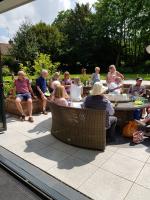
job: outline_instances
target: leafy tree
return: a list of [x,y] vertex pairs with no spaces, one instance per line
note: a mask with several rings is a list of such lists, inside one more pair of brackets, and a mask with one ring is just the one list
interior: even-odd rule
[[56,60],[59,56],[61,53],[61,49],[60,49],[62,41],[63,41],[63,36],[56,26],[54,26],[48,25],[42,22],[39,23],[31,27],[31,31],[34,35],[35,33],[37,43],[38,45],[38,51],[45,54],[51,54],[52,58],[52,60]]
[[32,25],[26,22],[21,25],[14,38],[13,39],[13,43],[11,51],[11,54],[18,60],[24,63],[27,61],[29,61],[33,62],[34,58],[35,58],[38,51],[38,46],[36,36],[32,31],[31,29]]
[[91,54],[91,50],[92,24],[92,14],[91,9],[88,4],[76,4],[76,8],[65,12],[60,12],[57,18],[55,19],[54,24],[56,26],[60,29],[58,30],[61,31],[66,39],[67,40],[64,46],[66,48],[62,51],[66,53],[65,54],[66,60],[70,63],[75,63],[78,61],[82,63],[86,63],[89,61]]

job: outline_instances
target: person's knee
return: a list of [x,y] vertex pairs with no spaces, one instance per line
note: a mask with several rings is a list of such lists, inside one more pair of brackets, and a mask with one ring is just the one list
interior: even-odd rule
[[28,104],[32,104],[32,99],[30,98],[27,100]]
[[117,117],[113,116],[111,116],[110,119],[111,123],[117,123]]
[[16,98],[15,101],[16,104],[18,104],[22,101],[21,100],[20,98]]

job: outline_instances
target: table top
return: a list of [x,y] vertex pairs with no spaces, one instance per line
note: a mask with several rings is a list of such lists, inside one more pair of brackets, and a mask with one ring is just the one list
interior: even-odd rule
[[135,105],[134,102],[129,102],[125,103],[119,103],[114,107],[116,111],[117,110],[130,110],[141,109],[146,108],[150,106],[150,103],[146,103],[141,105]]
[[[150,102],[148,103],[147,103],[140,105],[135,105],[134,102],[128,102],[124,103],[117,103],[117,106],[114,107],[114,109],[119,111],[120,110],[121,111],[126,110],[131,111],[129,110],[141,109],[146,108],[150,106]],[[83,102],[72,102],[71,108],[72,107],[77,108],[81,108],[81,104],[82,106]]]

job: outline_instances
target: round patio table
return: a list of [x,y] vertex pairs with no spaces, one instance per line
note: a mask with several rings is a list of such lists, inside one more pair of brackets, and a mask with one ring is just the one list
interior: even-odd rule
[[122,125],[127,122],[131,120],[133,120],[133,114],[136,109],[142,109],[146,108],[150,106],[150,103],[146,103],[141,105],[135,105],[134,102],[127,102],[125,103],[116,103],[118,104],[114,107],[115,111],[115,115],[118,119],[118,124],[121,125]]

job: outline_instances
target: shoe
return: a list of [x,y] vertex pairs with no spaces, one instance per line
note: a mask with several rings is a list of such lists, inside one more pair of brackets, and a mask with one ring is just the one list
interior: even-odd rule
[[34,123],[34,121],[33,117],[29,117],[28,121],[32,123],[33,121]]
[[20,118],[21,121],[25,121],[25,115],[23,113]]
[[47,110],[43,110],[42,114],[46,115],[49,114],[45,111]]

